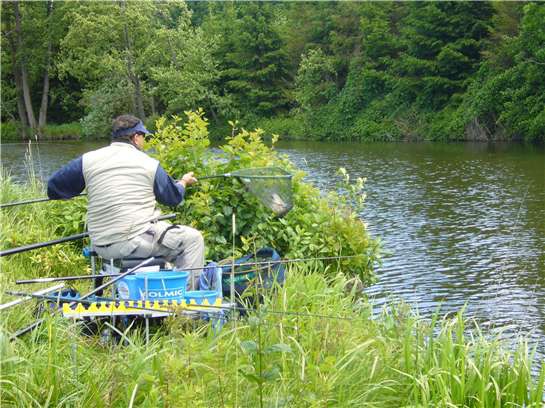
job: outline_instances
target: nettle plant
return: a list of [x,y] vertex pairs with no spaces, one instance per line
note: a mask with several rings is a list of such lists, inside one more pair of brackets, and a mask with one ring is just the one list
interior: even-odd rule
[[[252,252],[264,246],[274,247],[283,257],[321,257],[353,255],[362,255],[352,259],[323,263],[325,273],[334,269],[326,265],[339,267],[347,274],[359,276],[363,283],[369,284],[374,280],[373,267],[378,259],[379,247],[378,241],[370,237],[363,222],[347,204],[349,200],[334,192],[324,197],[317,188],[303,182],[304,172],[299,170],[285,157],[277,153],[274,148],[277,137],[273,136],[271,146],[263,142],[263,130],[249,131],[237,128],[237,123],[230,122],[233,130],[221,146],[211,148],[208,132],[208,123],[202,110],[185,112],[185,120],[175,115],[170,119],[162,118],[157,121],[157,132],[147,146],[169,174],[177,178],[190,171],[194,171],[197,178],[208,175],[223,174],[244,168],[276,166],[293,173],[293,194],[294,208],[282,218],[278,218],[247,191],[236,178],[223,178],[203,180],[187,189],[185,202],[174,210],[179,214],[178,221],[196,228],[203,232],[207,248],[207,258],[217,260],[233,256],[232,245],[232,213],[236,215],[235,244],[235,257]],[[359,184],[349,191],[359,191],[363,186]]]

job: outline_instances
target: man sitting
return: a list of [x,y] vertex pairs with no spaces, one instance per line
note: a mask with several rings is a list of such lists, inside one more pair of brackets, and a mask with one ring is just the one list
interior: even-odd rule
[[168,206],[178,206],[183,200],[186,188],[197,181],[191,172],[184,175],[180,180],[176,181],[166,173],[157,160],[150,157],[142,151],[145,135],[150,134],[140,119],[131,115],[122,115],[113,120],[112,142],[109,146],[86,153],[70,162],[52,175],[48,182],[48,196],[52,199],[66,199],[79,195],[86,187],[88,196],[88,207],[87,218],[89,235],[97,254],[106,259],[133,258],[148,258],[152,256],[161,256],[174,263],[177,270],[191,269],[194,278],[190,280],[190,285],[193,290],[204,263],[204,242],[201,232],[188,226],[176,225],[156,220],[160,213],[156,208],[156,201]]

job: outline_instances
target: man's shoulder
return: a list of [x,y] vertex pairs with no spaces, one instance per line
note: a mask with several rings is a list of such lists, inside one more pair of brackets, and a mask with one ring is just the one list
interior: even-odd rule
[[146,167],[151,170],[157,168],[159,164],[158,160],[149,156],[145,153],[133,147],[134,146],[118,143],[113,143],[108,146],[88,152],[83,155],[83,161],[88,164],[100,162],[104,159],[108,160],[109,159],[116,158],[121,161],[126,160],[133,162]]

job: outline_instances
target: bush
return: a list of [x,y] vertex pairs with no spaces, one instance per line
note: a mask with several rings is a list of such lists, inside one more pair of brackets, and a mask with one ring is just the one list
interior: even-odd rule
[[[243,168],[278,166],[293,173],[294,208],[283,218],[277,218],[255,198],[235,179],[215,179],[203,181],[187,191],[184,205],[177,209],[182,220],[203,232],[208,248],[208,257],[214,259],[231,256],[231,214],[236,212],[236,232],[237,256],[264,246],[274,246],[284,257],[317,257],[340,256],[360,254],[361,256],[340,262],[345,271],[359,276],[362,281],[368,284],[374,280],[373,268],[378,256],[378,242],[370,238],[364,224],[352,210],[349,201],[335,194],[323,198],[318,189],[302,181],[304,173],[298,170],[285,158],[263,143],[263,130],[247,131],[233,126],[232,135],[226,138],[226,143],[219,147],[219,153],[209,150],[208,123],[201,111],[186,113],[188,119],[183,125],[181,118],[175,117],[171,123],[161,118],[157,123],[157,132],[147,147],[151,147],[167,172],[178,178],[188,171],[195,171],[197,179],[201,175],[222,174]],[[344,184],[354,197],[361,194],[361,188],[357,191]]]
[[82,127],[80,123],[75,122],[69,123],[57,125],[54,124],[48,125],[43,129],[43,138],[48,140],[81,139],[82,137]]
[[304,115],[299,114],[292,116],[281,116],[273,118],[268,118],[260,120],[260,125],[268,134],[278,134],[283,139],[294,139],[299,140],[312,138],[309,132]]
[[22,132],[21,125],[17,122],[13,121],[4,122],[0,123],[0,133],[2,142],[15,141],[19,141],[23,138],[21,137]]
[[[76,122],[57,125],[53,124],[46,125],[41,131],[42,135],[38,137],[41,140],[70,140],[81,139],[82,135],[82,128],[80,124]],[[24,140],[22,134],[22,127],[19,122],[10,121],[10,122],[1,123],[0,128],[1,137],[3,142],[14,141],[20,142],[20,141]],[[29,127],[27,130],[27,135],[32,135],[33,133]]]
[[102,138],[109,137],[111,133],[112,119],[117,116],[131,111],[131,97],[130,90],[132,89],[130,85],[124,81],[110,83],[105,83],[99,89],[85,91],[83,100],[86,110],[86,115],[81,121],[84,136],[90,138]]

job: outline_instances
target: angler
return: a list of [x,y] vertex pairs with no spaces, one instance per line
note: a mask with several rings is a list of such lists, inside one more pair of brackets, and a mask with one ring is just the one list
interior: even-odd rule
[[65,199],[75,197],[87,189],[88,199],[87,219],[89,235],[95,251],[104,259],[140,258],[161,257],[175,264],[177,270],[193,270],[193,279],[189,279],[188,286],[193,290],[204,265],[204,241],[201,233],[190,226],[174,225],[164,221],[158,221],[160,212],[156,207],[156,201],[167,206],[178,206],[183,200],[187,187],[197,182],[193,172],[186,173],[181,179],[176,181],[166,173],[157,160],[150,157],[142,151],[145,137],[151,134],[145,127],[140,119],[131,115],[121,115],[113,120],[112,141],[109,146],[83,154],[55,172],[48,182],[48,198],[53,199]]

